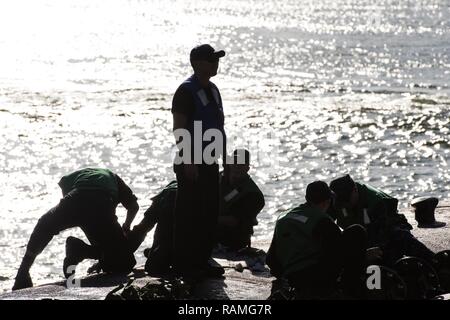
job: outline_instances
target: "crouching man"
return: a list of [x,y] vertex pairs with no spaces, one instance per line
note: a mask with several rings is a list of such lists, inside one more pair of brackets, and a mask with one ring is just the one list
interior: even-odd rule
[[341,228],[345,228],[350,225],[357,224],[362,226],[367,230],[368,236],[368,243],[370,247],[379,247],[382,251],[382,259],[378,263],[391,267],[396,263],[396,261],[404,256],[412,256],[420,258],[431,264],[435,254],[415,237],[411,232],[412,227],[408,222],[404,215],[398,213],[398,200],[382,191],[371,186],[360,182],[355,182],[348,174],[332,181],[330,187],[336,195],[336,204],[332,214]]
[[342,232],[327,213],[333,199],[333,194],[326,183],[321,181],[315,181],[307,186],[306,195],[306,202],[280,215],[276,223],[274,234],[268,253],[266,262],[275,277],[287,279],[291,287],[295,288],[298,297],[313,298],[320,298],[329,297],[336,292],[338,278],[341,278],[344,294],[356,298],[363,297],[365,290],[364,281],[367,239],[367,235],[363,227],[356,225],[350,226]]
[[[40,218],[31,235],[21,264],[18,271],[13,288],[15,290],[33,286],[29,271],[36,258],[40,254],[55,235],[64,230],[75,227],[80,227],[92,245],[89,245],[79,239],[72,237],[66,239],[66,257],[63,264],[64,273],[67,278],[75,266],[86,258],[97,259],[102,270],[109,272],[128,272],[132,270],[136,262],[125,235],[130,229],[131,224],[139,209],[136,197],[131,190],[118,175],[107,169],[91,168],[85,168],[65,176],[58,182],[64,196],[57,205]],[[121,226],[118,222],[115,212],[116,208],[120,202],[127,210],[126,222]]]

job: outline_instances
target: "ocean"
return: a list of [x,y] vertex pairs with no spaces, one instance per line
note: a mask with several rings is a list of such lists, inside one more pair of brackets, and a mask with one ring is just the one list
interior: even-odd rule
[[[177,86],[190,75],[189,52],[197,44],[208,43],[227,52],[221,60],[218,75],[211,80],[221,89],[230,147],[248,147],[252,153],[251,175],[264,192],[266,204],[255,230],[255,239],[270,240],[276,218],[281,212],[303,202],[305,186],[314,179],[329,180],[346,173],[398,197],[403,208],[416,196],[431,195],[448,200],[450,188],[450,170],[448,164],[450,153],[450,0],[375,0],[276,0],[184,1],[10,0],[0,2],[0,243],[0,292],[10,289],[31,232],[39,217],[56,204],[62,195],[57,183],[62,175],[85,166],[108,167],[119,174],[134,190],[141,206],[137,222],[151,202],[150,198],[174,177],[172,166],[173,147],[171,101]],[[57,235],[36,261],[31,272],[35,285],[61,279],[65,238],[69,235],[84,236],[75,228]],[[150,234],[135,256],[143,263],[142,249],[151,245],[152,238]],[[77,270],[81,276],[93,261],[86,261]],[[124,221],[125,209],[118,208],[119,220]]]

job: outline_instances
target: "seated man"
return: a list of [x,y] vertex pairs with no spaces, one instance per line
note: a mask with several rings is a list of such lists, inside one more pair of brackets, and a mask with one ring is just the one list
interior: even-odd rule
[[251,246],[251,237],[253,234],[253,226],[257,224],[257,216],[265,205],[264,196],[258,187],[248,174],[250,167],[250,154],[248,150],[242,149],[234,150],[232,164],[227,165],[227,171],[220,173],[221,195],[221,208],[218,220],[217,233],[217,242],[233,250],[237,250]]
[[378,247],[383,251],[383,259],[382,263],[388,266],[393,266],[397,260],[401,258],[405,255],[417,257],[431,263],[434,255],[432,251],[414,237],[410,231],[412,227],[407,221],[404,215],[398,214],[398,200],[385,193],[366,184],[358,182],[354,182],[350,175],[346,175],[331,182],[330,187],[336,194],[336,205],[332,214],[337,221],[338,225],[343,228],[353,224],[358,224],[366,228],[368,235],[369,246]]
[[366,254],[367,236],[363,227],[357,225],[351,226],[342,232],[327,213],[332,201],[333,195],[327,184],[321,181],[315,181],[307,186],[306,195],[306,203],[284,213],[277,220],[273,237],[266,260],[274,277],[287,279],[291,287],[295,288],[298,294],[305,297],[326,297],[335,291],[338,278],[342,273],[342,282],[345,293],[355,297],[360,297],[364,291],[362,279],[364,272]]
[[[40,254],[55,235],[64,230],[75,227],[80,227],[86,235],[92,245],[88,245],[81,240],[70,236],[66,241],[66,257],[64,261],[64,273],[67,278],[70,274],[70,266],[75,266],[86,258],[98,259],[101,268],[107,272],[130,272],[136,262],[133,253],[130,249],[124,233],[129,232],[130,226],[139,208],[136,197],[130,189],[119,176],[106,169],[90,168],[85,168],[65,176],[60,180],[59,185],[62,189],[63,197],[57,206],[53,208],[40,218],[32,233],[24,256],[16,277],[13,290],[29,287],[33,286],[29,271],[36,257]],[[127,210],[126,222],[120,227],[115,212],[116,208],[120,202]]]
[[[234,249],[239,249],[250,245],[250,239],[253,232],[253,227],[256,223],[256,216],[262,209],[264,205],[264,197],[262,193],[247,173],[249,169],[250,153],[246,150],[234,150],[234,163],[227,164],[227,170],[221,173],[221,185],[222,189],[221,212],[218,219],[217,242]],[[168,272],[171,265],[171,253],[173,230],[173,211],[175,203],[177,184],[174,180],[152,199],[153,203],[144,214],[144,219],[134,227],[128,237],[133,250],[137,250],[147,234],[157,224],[151,249],[147,253],[146,271],[155,274]]]

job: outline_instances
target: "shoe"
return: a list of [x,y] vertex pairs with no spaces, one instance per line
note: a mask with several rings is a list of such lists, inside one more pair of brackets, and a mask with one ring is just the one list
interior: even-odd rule
[[154,250],[152,253],[152,248],[146,248],[144,251],[144,255],[147,259],[145,265],[145,270],[147,274],[153,277],[159,277],[164,276],[170,274],[171,270],[170,262],[166,259],[161,257],[161,255],[155,254]]
[[14,284],[12,289],[13,291],[22,289],[27,288],[33,287],[33,284],[29,272],[19,272],[16,277],[15,280]]
[[69,236],[66,240],[66,256],[63,262],[63,272],[66,279],[73,275],[76,267],[80,262],[84,260],[83,249],[89,246],[85,242],[80,239],[73,237]]
[[95,263],[88,268],[87,273],[87,274],[100,273],[103,271],[101,266],[100,262],[97,262]]

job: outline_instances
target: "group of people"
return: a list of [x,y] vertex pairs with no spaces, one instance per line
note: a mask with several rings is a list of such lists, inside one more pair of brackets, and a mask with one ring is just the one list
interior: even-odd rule
[[378,265],[392,268],[402,257],[415,257],[433,266],[435,254],[411,233],[412,227],[404,216],[398,212],[398,200],[370,185],[354,181],[349,174],[333,180],[329,185],[322,181],[316,181],[309,184],[306,190],[306,202],[282,214],[277,220],[273,237],[267,256],[267,263],[275,277],[286,279],[291,287],[296,289],[298,294],[307,297],[321,297],[336,293],[339,279],[340,288],[347,296],[356,298],[364,297],[366,290],[366,271],[368,265]]
[[[68,276],[73,267],[86,258],[97,259],[99,268],[108,272],[129,272],[136,263],[133,253],[156,223],[155,240],[148,256],[147,270],[154,272],[170,271],[181,276],[196,278],[210,274],[223,274],[223,268],[210,259],[212,251],[219,238],[232,247],[248,245],[256,215],[264,205],[264,199],[261,192],[248,175],[250,156],[248,152],[237,150],[231,158],[227,156],[222,101],[218,88],[210,80],[218,71],[219,59],[225,55],[224,51],[215,51],[208,43],[193,48],[190,53],[190,62],[194,73],[179,86],[174,95],[172,105],[173,131],[179,151],[174,161],[175,182],[171,183],[153,199],[152,206],[145,212],[143,220],[130,231],[131,224],[139,209],[137,198],[120,177],[108,169],[88,168],[74,172],[62,178],[59,184],[63,192],[63,197],[59,204],[40,218],[32,233],[14,283],[13,290],[33,286],[29,271],[37,255],[41,253],[54,235],[68,228],[80,227],[89,239],[90,245],[79,239],[70,236],[66,241],[66,257],[63,263],[64,274]],[[205,138],[212,130],[220,135],[215,137],[220,146],[211,153],[213,162],[202,155],[209,148]],[[120,202],[127,210],[126,220],[121,227],[114,212]],[[223,172],[219,172],[218,160],[223,157]],[[249,192],[249,197],[242,195]]]
[[[31,287],[30,269],[35,259],[45,248],[52,238],[60,232],[69,228],[78,227],[84,232],[90,244],[78,238],[70,236],[66,239],[66,256],[63,262],[63,273],[67,279],[75,271],[75,267],[85,259],[99,260],[94,269],[112,273],[129,273],[136,264],[134,253],[140,246],[150,231],[156,226],[152,246],[146,252],[147,259],[145,269],[149,275],[159,276],[171,274],[197,279],[206,276],[221,276],[224,272],[223,268],[211,258],[212,249],[219,244],[232,251],[237,251],[250,247],[253,228],[257,223],[257,216],[264,206],[264,195],[248,174],[250,167],[250,153],[246,150],[241,150],[245,157],[243,163],[229,164],[226,170],[219,173],[220,194],[219,199],[219,210],[212,221],[208,214],[215,214],[203,208],[208,198],[192,199],[189,207],[179,213],[182,217],[174,215],[179,204],[180,189],[177,181],[172,181],[152,199],[152,204],[144,213],[143,219],[131,229],[131,225],[139,210],[137,199],[131,189],[118,175],[107,169],[97,168],[85,168],[66,175],[58,182],[64,196],[57,205],[40,218],[32,233],[14,283],[13,290]],[[120,226],[115,210],[120,203],[127,211],[125,222]],[[196,188],[191,196],[200,198],[203,194]],[[177,219],[182,219],[184,225],[176,225]],[[236,150],[232,155],[237,159],[240,151]]]
[[[211,258],[213,247],[219,243],[233,250],[250,247],[253,228],[257,223],[257,216],[264,206],[264,195],[248,174],[250,167],[250,153],[244,149],[237,149],[229,156],[227,152],[222,101],[219,89],[210,80],[217,72],[220,58],[225,56],[225,51],[217,51],[207,44],[195,47],[190,54],[190,60],[194,73],[178,87],[173,98],[172,107],[174,136],[179,150],[174,163],[175,179],[154,197],[142,220],[131,229],[132,224],[139,210],[137,198],[131,189],[118,175],[107,169],[85,168],[66,175],[59,182],[63,195],[60,203],[40,218],[32,233],[16,277],[13,290],[32,286],[30,269],[37,255],[41,253],[53,237],[63,230],[80,226],[91,244],[70,236],[66,241],[66,256],[63,262],[63,272],[67,278],[76,265],[85,259],[96,259],[100,269],[106,272],[130,272],[136,263],[134,254],[150,231],[156,226],[152,247],[146,251],[147,260],[145,268],[150,275],[173,274],[196,279],[201,277],[222,275],[225,270]],[[281,215],[277,220],[271,245],[267,255],[267,264],[274,276],[287,279],[292,287],[310,294],[331,290],[340,277],[347,292],[357,296],[362,291],[360,279],[368,260],[390,265],[405,255],[414,255],[428,261],[435,255],[411,234],[411,227],[403,215],[398,214],[396,199],[368,185],[354,181],[347,175],[331,182],[315,181],[307,186],[305,203]],[[115,211],[119,203],[127,210],[126,221],[120,226]],[[223,170],[219,170],[218,158],[223,158]],[[209,152],[215,161],[211,161],[202,156]],[[191,137],[191,143],[186,143],[186,134]],[[219,148],[210,148],[213,143]]]

